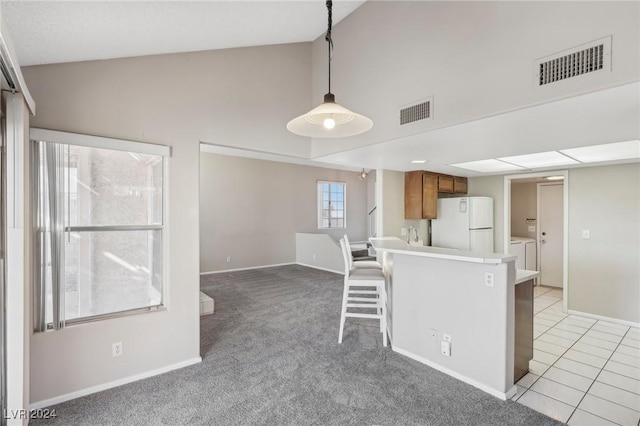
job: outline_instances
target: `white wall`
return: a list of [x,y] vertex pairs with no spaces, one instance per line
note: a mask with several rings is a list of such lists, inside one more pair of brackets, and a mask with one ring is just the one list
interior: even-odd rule
[[[529,1],[507,2],[477,1],[369,1],[334,27],[333,36],[335,46],[332,64],[332,90],[337,102],[372,119],[375,124],[372,130],[359,136],[339,141],[314,140],[312,153],[317,156],[461,123],[520,108],[636,81],[640,72],[638,27],[640,23],[640,4],[636,2],[547,2]],[[612,34],[612,72],[595,73],[540,88],[534,85],[534,60],[607,36]],[[313,101],[319,103],[327,89],[326,42],[320,37],[313,42]],[[433,95],[434,118],[423,123],[400,127],[398,121],[398,108]],[[469,148],[477,150],[477,144]]]
[[[568,309],[636,323],[640,323],[640,311],[637,304],[640,299],[640,214],[640,163],[619,165],[569,169],[568,189],[569,193],[568,290]],[[494,235],[497,252],[502,250],[504,239],[503,195],[504,185],[504,176],[490,176],[469,179],[469,195],[494,196]],[[582,229],[591,229],[591,240],[582,240]]]
[[345,274],[345,263],[341,248],[340,243],[330,236],[325,234],[305,233],[296,233],[296,263],[342,274]]
[[[356,172],[213,154],[202,152],[200,162],[200,271],[204,272],[296,262],[296,233],[317,233],[328,234],[337,241],[347,232],[352,242],[367,239],[366,183]],[[322,230],[317,227],[317,180],[346,182],[346,216],[347,229]]]
[[[640,323],[640,163],[623,165],[575,169],[569,171],[569,309],[633,322]],[[582,239],[582,229],[588,229],[592,232],[589,240]]]
[[536,223],[532,225],[537,227],[537,187],[535,182],[518,182],[512,179],[511,188],[511,201],[510,205],[511,209],[511,235],[516,236],[534,238],[538,237],[536,231],[529,232],[528,229],[527,219],[535,219]]
[[[309,44],[295,44],[241,49],[28,67],[23,69],[26,81],[38,105],[38,113],[31,123],[36,127],[168,145],[172,147],[172,156],[169,162],[168,217],[169,273],[165,283],[167,290],[167,310],[68,327],[61,331],[34,334],[31,339],[31,360],[30,399],[32,403],[73,394],[93,387],[197,361],[199,357],[199,150],[201,141],[221,141],[249,148],[269,146],[272,150],[307,155],[309,146],[304,139],[288,134],[284,125],[290,118],[309,108],[310,62]],[[116,359],[111,356],[112,342],[123,342],[124,355]]]

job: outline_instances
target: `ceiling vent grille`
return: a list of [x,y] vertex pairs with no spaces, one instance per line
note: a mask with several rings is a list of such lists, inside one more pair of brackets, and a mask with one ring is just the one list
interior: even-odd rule
[[418,103],[406,106],[400,108],[400,125],[404,125],[432,118],[432,106],[433,98],[431,97],[424,100],[418,101]]
[[611,36],[606,38],[589,43],[536,61],[536,85],[541,86],[586,74],[604,70],[610,70],[611,50]]

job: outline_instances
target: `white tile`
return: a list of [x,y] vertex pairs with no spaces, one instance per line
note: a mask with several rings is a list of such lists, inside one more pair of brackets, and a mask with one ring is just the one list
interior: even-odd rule
[[[603,369],[598,376],[597,381],[629,391],[640,395],[640,380],[638,380],[609,371]],[[546,376],[548,372],[544,374]]]
[[[623,324],[605,321],[603,320],[598,320],[597,324],[595,325],[600,326],[608,327],[610,328],[625,331],[622,334],[626,333],[630,328],[631,327]],[[617,332],[613,334],[620,334],[620,332]]]
[[624,364],[614,361],[608,361],[603,370],[611,371],[615,373],[629,377],[640,381],[640,369]]
[[640,412],[633,410],[611,402],[598,397],[587,394],[579,405],[579,408],[590,413],[622,425],[631,425],[636,426],[640,417]]
[[561,299],[563,298],[563,290],[561,289],[554,289],[547,293],[551,296]]
[[542,351],[556,355],[561,355],[566,352],[567,348],[550,343],[537,339],[533,341],[534,350],[538,350]]
[[575,349],[569,349],[562,357],[568,359],[586,364],[600,369],[604,366],[607,361],[607,359],[574,350]]
[[577,374],[591,379],[595,379],[601,369],[568,359],[564,358],[560,358],[554,365],[555,367]]
[[552,311],[551,311],[546,310],[536,315],[536,317],[538,317],[553,321],[558,322],[565,318],[566,314],[557,313]]
[[614,350],[619,345],[616,343],[607,341],[592,337],[587,336],[583,336],[579,341],[593,346],[601,347],[602,348]]
[[618,343],[622,340],[622,336],[616,335],[611,334],[593,330],[589,330],[585,335],[585,336],[597,338],[607,341],[611,342]]
[[[588,391],[587,393],[618,404],[634,410],[640,412],[640,395],[596,381]],[[531,388],[534,389],[535,385]]]
[[639,328],[631,327],[627,333],[626,336],[636,340],[640,340],[640,330]]
[[515,384],[525,388],[529,388],[539,377],[540,376],[530,373],[528,373],[520,379],[520,380]]
[[569,314],[568,319],[578,321],[585,323],[588,323],[590,326],[596,323],[598,321],[595,319],[577,315],[570,315]]
[[[615,352],[617,353],[621,353],[639,358],[640,358],[640,349],[629,346],[624,345],[620,345],[616,348]],[[535,341],[534,343],[534,348],[535,346]]]
[[586,392],[593,382],[595,380],[552,366],[544,373],[543,377],[584,392]]
[[577,409],[568,421],[568,425],[573,426],[616,426],[616,423],[614,423],[592,414],[579,409]]
[[530,389],[537,392],[570,405],[574,407],[578,405],[585,393],[576,389],[564,385],[550,380],[542,377],[532,385]]
[[569,339],[575,342],[576,341],[582,336],[582,334],[564,330],[555,327],[551,329],[547,331],[547,333],[552,335]]
[[522,404],[546,415],[562,422],[566,422],[573,411],[574,407],[533,391],[529,390],[519,398],[518,403]]
[[591,329],[597,331],[603,332],[616,335],[621,336],[625,335],[629,327],[621,328],[617,327],[613,327],[606,325],[604,325],[599,322],[599,323],[595,324]]
[[542,334],[549,330],[551,328],[548,326],[544,326],[539,324],[535,324],[535,322],[533,327],[535,332]]
[[561,323],[577,326],[584,328],[590,328],[593,324],[592,322],[584,321],[581,317],[577,317],[570,315],[561,321],[563,322]]
[[517,391],[515,395],[511,398],[511,400],[516,401],[521,397],[523,393],[527,391],[527,388],[517,385],[516,384]]
[[534,324],[550,327],[554,326],[558,321],[553,320],[549,320],[544,318],[539,317],[539,315],[536,315],[533,320]]
[[551,289],[546,287],[539,286],[535,286],[534,289],[534,298],[536,298],[542,295],[551,291]]
[[539,362],[535,360],[531,360],[529,363],[529,372],[538,376],[541,376],[549,367],[549,365]]
[[563,347],[568,348],[574,344],[575,342],[574,340],[547,334],[549,333],[545,333],[539,337],[538,338],[539,340],[554,344]]
[[533,335],[534,339],[536,339],[542,335],[543,333],[544,335],[544,331],[536,331],[534,327],[534,331]]
[[546,352],[534,349],[534,355],[533,359],[540,362],[544,364],[551,365],[559,358],[559,356]]
[[640,340],[631,339],[631,338],[627,336],[622,340],[621,344],[624,345],[636,348],[640,348]]
[[611,356],[611,360],[638,368],[640,368],[640,358],[630,355],[625,354],[620,352],[616,352]]
[[582,341],[579,341],[571,347],[571,349],[597,356],[603,358],[607,359],[613,354],[613,350],[598,347],[583,343]]
[[553,327],[555,328],[568,331],[570,331],[582,335],[589,329],[587,328],[581,327],[561,322]]

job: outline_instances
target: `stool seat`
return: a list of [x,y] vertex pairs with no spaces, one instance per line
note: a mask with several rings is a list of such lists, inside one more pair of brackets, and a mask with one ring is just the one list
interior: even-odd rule
[[349,240],[347,235],[345,234],[343,238],[345,243],[346,248],[349,261],[349,269],[377,269],[382,270],[382,266],[379,262],[370,260],[354,261]]
[[[382,269],[351,268],[351,255],[349,251],[345,239],[341,239],[340,242],[345,265],[344,287],[338,343],[342,343],[343,334],[346,318],[350,317],[357,318],[376,319],[380,321],[380,330],[383,335],[383,346],[387,347],[387,318],[385,282],[385,276]],[[361,311],[372,310],[371,313]]]

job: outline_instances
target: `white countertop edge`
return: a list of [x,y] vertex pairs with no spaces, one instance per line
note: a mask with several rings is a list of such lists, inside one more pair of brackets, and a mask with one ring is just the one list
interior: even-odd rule
[[520,269],[516,269],[516,275],[515,284],[519,284],[534,278],[540,275],[539,271],[526,270]]
[[450,260],[478,263],[491,264],[500,264],[515,260],[517,256],[513,255],[504,255],[496,253],[479,253],[446,248],[425,246],[415,246],[407,244],[406,242],[396,237],[384,237],[380,238],[369,238],[374,249],[387,252],[408,255],[412,255]]

